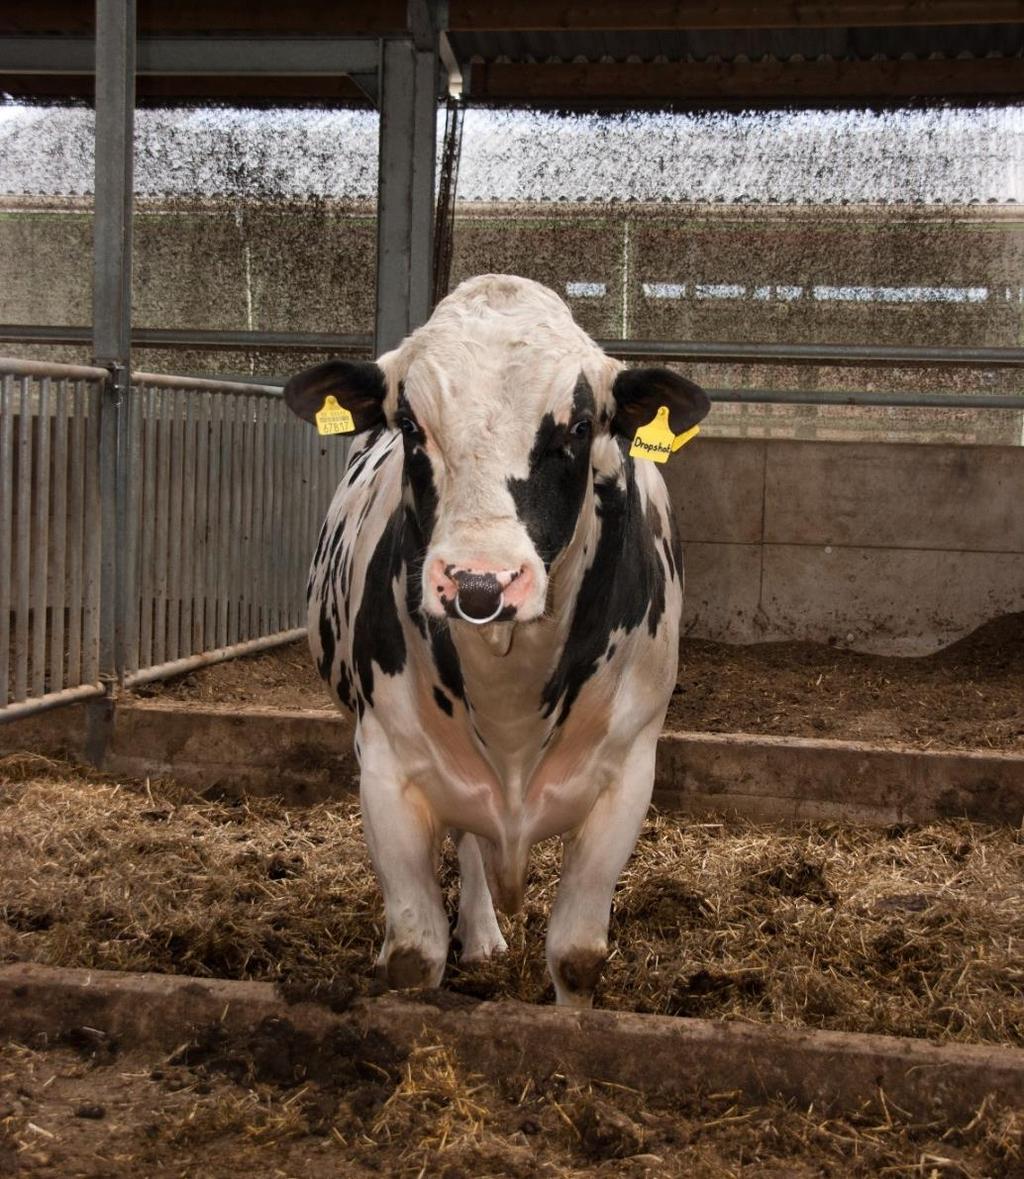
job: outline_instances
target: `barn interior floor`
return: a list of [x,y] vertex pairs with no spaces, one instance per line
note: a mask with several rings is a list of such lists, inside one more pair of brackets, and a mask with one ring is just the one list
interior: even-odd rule
[[[1024,614],[1015,614],[990,622],[962,640],[927,658],[903,658],[866,655],[815,644],[790,642],[741,647],[688,638],[681,645],[679,678],[665,724],[670,731],[735,732],[887,742],[894,741],[913,747],[1024,751]],[[302,642],[260,655],[207,668],[169,682],[146,685],[137,695],[174,700],[296,709],[330,709],[330,702]]]

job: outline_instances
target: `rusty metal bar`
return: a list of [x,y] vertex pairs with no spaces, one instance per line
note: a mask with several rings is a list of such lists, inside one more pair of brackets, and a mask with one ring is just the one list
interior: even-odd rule
[[104,385],[97,382],[88,389],[86,397],[87,426],[85,432],[85,489],[83,514],[85,535],[85,573],[83,626],[84,632],[82,680],[88,684],[100,679],[100,634],[101,628],[100,609],[102,586],[100,435],[100,408]]
[[31,585],[32,600],[30,620],[31,650],[31,669],[30,684],[32,694],[37,697],[46,694],[48,544],[49,540],[50,434],[49,430],[51,378],[45,377],[40,379],[37,405],[35,437],[35,460],[33,474],[34,522],[32,528],[30,552],[32,567]]
[[141,670],[126,677],[125,684],[130,687],[182,674],[242,656],[257,653],[301,639],[306,633],[304,627],[254,639],[179,659],[157,666]]
[[12,722],[21,718],[87,699],[105,695],[105,688],[99,684],[85,684],[73,688],[69,688],[38,698],[27,699],[10,704],[0,710],[0,724]]
[[138,493],[141,499],[139,582],[139,620],[138,663],[131,670],[151,665],[153,659],[155,587],[154,570],[154,532],[156,511],[157,481],[158,416],[155,391],[147,385],[138,386],[142,419],[142,470]]
[[195,569],[198,559],[196,551],[196,438],[198,397],[184,396],[183,501],[181,560],[181,590],[180,623],[178,649],[183,654],[194,653],[193,638],[193,616],[195,589]]
[[156,518],[154,524],[154,573],[152,662],[163,663],[167,657],[168,595],[168,555],[169,547],[168,532],[170,509],[171,443],[169,424],[167,418],[167,406],[171,399],[171,393],[166,390],[153,390],[157,422]]
[[233,466],[232,458],[233,442],[233,427],[227,404],[227,397],[218,397],[220,469],[218,545],[217,595],[217,647],[222,648],[228,646],[231,531],[231,493]]
[[184,499],[183,437],[184,429],[182,417],[184,395],[179,396],[176,390],[170,388],[165,395],[169,413],[166,424],[170,445],[169,512],[167,528],[168,545],[167,568],[167,605],[166,652],[169,660],[177,659],[181,653],[179,646],[179,633],[181,602],[181,568],[183,505]]
[[209,423],[211,394],[200,394],[196,426],[195,495],[194,560],[192,586],[192,632],[189,638],[188,650],[194,652],[204,650],[206,645],[205,633],[206,615],[208,532],[208,483],[210,440]]

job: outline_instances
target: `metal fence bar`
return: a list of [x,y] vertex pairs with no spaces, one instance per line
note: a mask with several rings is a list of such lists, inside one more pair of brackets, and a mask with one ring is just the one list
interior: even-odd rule
[[252,628],[252,596],[251,571],[254,567],[253,554],[254,505],[256,474],[254,459],[255,427],[254,419],[255,399],[246,395],[240,399],[242,419],[242,456],[241,501],[242,519],[240,541],[240,556],[238,592],[239,602],[239,641],[246,641],[253,637]]
[[47,616],[47,592],[49,525],[50,459],[50,408],[51,378],[45,377],[39,381],[35,436],[34,489],[34,518],[30,543],[30,553],[32,568],[31,586],[32,604],[29,620],[31,639],[31,692],[36,697],[46,694]]
[[14,450],[12,437],[14,416],[13,376],[5,373],[0,381],[0,709],[8,703],[10,686],[11,608],[11,588],[14,544],[13,527],[13,460]]
[[183,411],[184,394],[180,395],[177,390],[169,390],[166,394],[168,409],[168,430],[170,437],[170,514],[168,527],[166,652],[169,660],[173,661],[180,656],[179,633],[181,606],[182,569],[184,484],[184,434]]
[[23,376],[20,381],[20,405],[18,451],[18,472],[16,542],[16,599],[14,655],[14,702],[24,701],[28,694],[29,613],[31,602],[30,558],[31,548],[31,502],[32,446],[30,386],[28,378]]
[[68,398],[67,379],[62,377],[57,383],[53,429],[52,528],[52,558],[50,586],[50,625],[49,688],[51,692],[64,689],[66,564],[67,552]]
[[139,576],[139,621],[138,660],[134,667],[129,666],[127,671],[150,665],[153,661],[155,580],[154,573],[155,550],[154,521],[156,511],[157,457],[157,423],[156,392],[146,384],[139,387],[139,401],[142,420],[140,424],[142,449],[142,467],[139,492],[141,498]]
[[0,361],[0,623],[1,721],[104,693],[101,672],[131,686],[300,638],[305,571],[322,513],[318,484],[335,465],[311,430],[288,412],[278,390],[235,382],[199,382],[137,373],[126,386],[117,370]]
[[143,436],[145,409],[142,391],[128,382],[122,402],[121,441],[121,480],[119,486],[118,544],[119,554],[118,586],[120,591],[119,620],[119,650],[118,665],[120,674],[139,665],[141,614],[140,588],[141,576],[140,556],[144,519],[142,514]]
[[167,390],[153,390],[157,423],[156,516],[154,530],[154,584],[153,607],[154,612],[152,656],[153,663],[158,664],[167,661],[168,575],[168,533],[171,497],[170,493],[171,471],[171,442],[167,419],[167,404],[171,396]]
[[85,480],[84,525],[86,540],[83,632],[84,636],[83,665],[82,679],[90,683],[99,680],[100,660],[100,610],[102,583],[101,578],[102,553],[100,485],[100,413],[102,386],[95,383],[87,392],[86,401],[87,422],[85,452]]
[[81,682],[82,674],[83,551],[85,530],[84,521],[85,497],[85,453],[86,396],[82,380],[75,379],[72,388],[72,413],[70,425],[69,461],[68,522],[68,586],[67,681]]
[[226,397],[218,397],[220,457],[219,520],[217,537],[218,559],[217,582],[217,648],[224,648],[229,644],[229,595],[231,536],[231,497],[233,430]]
[[209,469],[209,393],[200,393],[197,398],[195,470],[195,519],[193,539],[194,559],[191,593],[192,601],[192,628],[187,649],[193,652],[205,650],[206,584],[208,537],[207,496],[208,492],[207,473]]
[[180,627],[178,649],[184,655],[194,652],[192,629],[193,606],[195,590],[194,569],[197,558],[195,553],[196,537],[195,503],[196,499],[196,453],[197,395],[185,395],[183,461],[184,465],[181,570],[181,596]]

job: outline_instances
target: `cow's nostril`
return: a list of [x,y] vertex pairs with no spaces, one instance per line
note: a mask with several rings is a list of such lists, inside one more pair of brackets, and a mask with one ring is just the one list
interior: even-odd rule
[[458,588],[455,605],[457,611],[465,620],[477,623],[488,622],[494,619],[503,607],[503,589],[496,576],[491,573],[476,573],[459,571],[453,575]]

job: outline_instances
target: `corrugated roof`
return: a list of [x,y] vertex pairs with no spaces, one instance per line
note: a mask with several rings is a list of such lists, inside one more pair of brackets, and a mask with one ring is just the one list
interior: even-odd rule
[[[466,115],[458,198],[480,201],[675,201],[754,203],[950,203],[1024,201],[1024,106],[967,110],[804,112],[686,115],[654,114],[558,116],[531,112],[470,110]],[[136,125],[135,189],[140,196],[234,196],[251,200],[312,197],[372,201],[377,191],[378,121],[372,112],[349,111],[202,109],[139,110]],[[93,187],[93,115],[89,109],[10,106],[0,106],[0,192],[31,195],[88,195]]]

